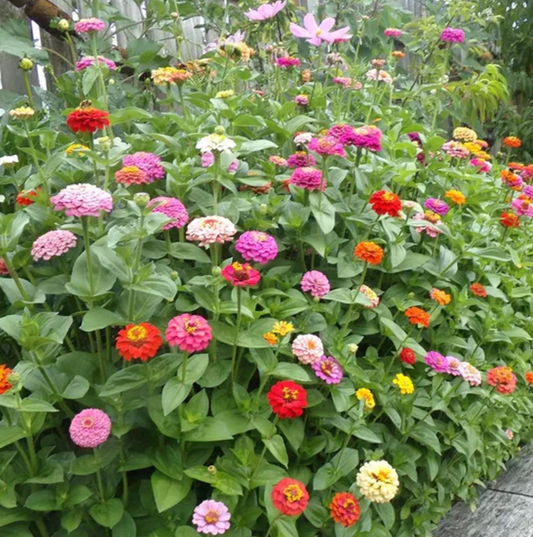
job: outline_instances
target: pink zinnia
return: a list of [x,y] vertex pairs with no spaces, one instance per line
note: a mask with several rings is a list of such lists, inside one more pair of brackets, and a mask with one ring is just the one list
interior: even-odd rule
[[307,95],[301,94],[300,95],[296,95],[294,98],[294,102],[299,106],[303,106],[304,107],[309,105],[309,98]]
[[335,77],[332,79],[333,83],[344,87],[345,88],[349,88],[352,84],[352,79],[348,77],[344,77],[340,76],[341,77]]
[[82,33],[95,32],[103,30],[106,28],[105,22],[97,18],[92,17],[92,18],[81,19],[81,20],[75,23],[74,28],[77,33]]
[[353,129],[353,144],[357,147],[364,148],[376,152],[381,150],[381,140],[383,133],[379,128],[371,125]]
[[251,261],[262,264],[265,264],[274,259],[275,259],[278,254],[278,247],[274,237],[259,231],[246,231],[237,240],[235,244],[235,250],[241,254],[246,261]]
[[77,245],[77,238],[72,232],[65,230],[55,230],[46,233],[37,238],[34,242],[31,251],[34,261],[37,261],[41,259],[49,260],[53,257],[61,256]]
[[459,369],[460,374],[465,381],[469,382],[471,386],[478,386],[482,384],[481,372],[471,364],[467,362],[461,362]]
[[514,434],[512,430],[510,429],[506,429],[505,433],[507,437],[509,440],[513,440],[514,436]]
[[110,418],[106,413],[98,409],[91,408],[83,410],[72,418],[69,430],[70,436],[73,442],[77,445],[83,448],[96,448],[105,442],[110,435],[112,423]]
[[453,140],[443,144],[441,149],[447,154],[452,157],[463,159],[468,158],[469,154],[468,149],[461,143]]
[[334,156],[347,157],[342,143],[340,143],[338,139],[333,136],[328,135],[318,138],[313,138],[309,144],[308,148],[323,157],[326,156]]
[[317,377],[325,381],[327,385],[333,384],[337,384],[341,382],[343,375],[343,369],[337,360],[332,357],[322,356],[311,365]]
[[313,155],[309,154],[305,151],[298,151],[295,153],[290,155],[286,161],[286,165],[291,168],[298,168],[314,166],[317,163]]
[[85,183],[70,185],[63,189],[56,195],[50,198],[53,207],[55,211],[64,210],[67,216],[99,216],[100,211],[111,212],[113,208],[113,203],[112,196],[108,193],[92,184]]
[[462,362],[458,359],[454,357],[448,355],[447,360],[448,358],[449,369],[449,373],[454,376],[461,376],[461,371],[460,367]]
[[127,156],[122,160],[123,166],[136,166],[147,174],[148,181],[149,183],[164,178],[165,172],[161,164],[161,158],[154,154],[146,152],[137,152],[132,155]]
[[440,373],[450,373],[450,366],[448,358],[435,351],[429,351],[426,355],[424,359],[427,365],[429,365],[435,372]]
[[445,42],[454,43],[463,43],[465,40],[465,34],[464,30],[448,27],[443,30],[440,36],[440,40]]
[[401,37],[402,33],[402,30],[394,28],[388,28],[384,30],[384,35],[388,37],[393,37],[398,38],[396,37]]
[[255,22],[259,22],[271,19],[275,16],[281,11],[282,11],[286,4],[286,1],[277,0],[271,4],[266,3],[261,5],[256,9],[251,9],[247,12],[245,12],[245,16],[250,20]]
[[424,202],[424,207],[437,214],[441,216],[446,216],[449,211],[449,206],[443,201],[439,199],[433,198],[429,198]]
[[132,185],[133,184],[143,184],[148,183],[148,177],[146,173],[142,170],[136,166],[126,166],[119,170],[115,174],[115,181],[120,184]]
[[[434,217],[429,218],[427,213],[432,213],[429,211],[426,213],[418,213],[413,216],[413,220],[420,221],[427,221],[429,225],[425,226],[416,226],[415,228],[418,233],[424,233],[430,237],[435,238],[443,232],[438,226],[442,223]],[[437,217],[439,215],[434,215]]]
[[301,363],[308,364],[312,364],[324,355],[324,351],[322,341],[315,335],[308,334],[306,335],[300,335],[295,338],[292,345],[292,353],[298,358]]
[[201,154],[201,163],[202,167],[207,168],[208,168],[213,165],[215,161],[215,157],[213,153],[211,151],[207,151]]
[[170,197],[156,197],[148,203],[148,207],[155,206],[152,212],[157,213],[161,213],[173,220],[163,226],[163,230],[168,230],[174,228],[181,228],[187,224],[189,217],[187,210],[179,199]]
[[305,273],[301,281],[301,287],[304,292],[309,292],[313,297],[321,299],[329,293],[330,289],[330,283],[326,275],[321,272],[316,270],[312,270]]
[[206,534],[217,535],[224,534],[231,526],[230,522],[231,516],[227,506],[223,503],[211,499],[204,501],[195,508],[193,516],[192,523],[197,526],[197,532]]
[[3,258],[0,258],[0,274],[1,276],[10,274],[9,273],[9,271],[5,262]]
[[473,166],[477,167],[479,172],[482,173],[488,173],[490,172],[492,168],[492,164],[489,162],[482,159],[474,158],[472,158],[469,163]]
[[178,347],[181,351],[190,353],[202,351],[208,347],[212,339],[212,330],[206,319],[197,315],[191,315],[187,313],[174,317],[169,321],[165,335],[166,339],[170,346],[174,347]]
[[[75,67],[75,71],[81,71],[86,69],[90,66],[94,64],[94,56],[84,56],[77,62]],[[112,71],[116,70],[117,66],[115,62],[106,58],[103,56],[98,56],[98,64],[104,64]]]
[[322,184],[322,190],[325,190],[326,186],[326,181],[322,182],[322,173],[321,171],[311,167],[304,167],[295,169],[289,180],[289,183],[301,188],[303,188],[312,191],[320,189]]
[[281,57],[277,59],[277,66],[281,68],[287,68],[298,67],[302,64],[301,63],[300,59],[292,57]]
[[519,198],[512,200],[511,205],[515,212],[520,216],[524,215],[533,218],[533,204],[531,198]]
[[192,220],[188,226],[186,238],[190,241],[199,242],[199,246],[203,247],[207,247],[211,244],[217,243],[222,244],[231,240],[237,231],[233,223],[228,219],[222,216],[214,215],[215,216],[199,217]]

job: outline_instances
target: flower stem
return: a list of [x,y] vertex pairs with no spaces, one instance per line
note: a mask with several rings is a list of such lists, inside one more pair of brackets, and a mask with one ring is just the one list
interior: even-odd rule
[[28,98],[28,102],[30,107],[33,108],[34,106],[32,91],[27,71],[23,70],[22,73],[23,75],[23,79],[26,91]]
[[96,471],[97,478],[97,482],[100,498],[101,503],[105,503],[105,496],[102,478],[100,468],[100,459],[99,455],[98,448],[94,448],[93,450],[97,468]]
[[241,287],[236,287],[237,297],[237,317],[235,329],[235,335],[232,356],[232,365],[231,382],[232,386],[235,382],[236,374],[236,365],[237,347],[238,349],[237,343],[241,322],[242,314],[241,310],[242,302],[242,291]]
[[24,288],[21,281],[8,256],[6,252],[2,257],[6,266],[6,267],[15,283],[16,286],[25,302],[30,302],[31,299]]
[[218,183],[218,179],[220,164],[220,155],[217,151],[215,154],[215,159],[213,171],[212,189],[213,199],[213,206],[214,214],[217,215],[218,213],[218,201],[220,184]]
[[89,285],[90,295],[93,296],[95,291],[94,286],[94,278],[93,273],[92,260],[90,250],[89,222],[89,216],[82,216],[81,219],[83,235],[84,242],[86,255],[88,275],[88,281]]

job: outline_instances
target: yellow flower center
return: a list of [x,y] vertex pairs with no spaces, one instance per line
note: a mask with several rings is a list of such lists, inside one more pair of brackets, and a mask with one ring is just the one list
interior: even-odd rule
[[292,390],[288,387],[284,387],[282,391],[283,393],[282,397],[285,401],[290,402],[295,401],[297,398],[298,394],[298,390]]
[[301,488],[296,484],[291,484],[284,489],[283,493],[287,501],[292,503],[293,502],[299,501],[303,496],[303,492]]
[[205,521],[209,523],[209,524],[213,524],[217,522],[219,518],[219,513],[213,510],[210,510],[205,516]]
[[380,481],[385,483],[389,481],[390,477],[390,472],[389,470],[385,468],[378,471],[373,474],[376,480]]
[[127,331],[127,337],[129,341],[133,343],[137,343],[142,341],[146,339],[147,333],[147,329],[140,325],[138,325],[131,328]]

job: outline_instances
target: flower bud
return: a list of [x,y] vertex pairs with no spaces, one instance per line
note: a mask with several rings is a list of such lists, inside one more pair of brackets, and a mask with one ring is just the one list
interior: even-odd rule
[[348,351],[351,353],[356,354],[359,348],[359,347],[357,344],[353,343],[348,345]]
[[24,71],[30,71],[33,69],[34,65],[32,60],[26,57],[25,57],[20,60],[19,64],[19,68]]
[[317,296],[313,298],[313,300],[315,303],[319,303],[320,301],[320,297]]
[[226,132],[224,127],[220,125],[214,129],[214,133],[220,135],[224,135],[225,133]]
[[11,371],[8,375],[7,377],[7,381],[13,386],[15,386],[20,383],[21,377],[19,373],[15,371]]
[[116,82],[115,79],[110,79],[109,81],[109,85],[115,85]]
[[408,293],[407,297],[410,301],[411,300],[415,297],[415,294],[412,292],[411,292],[409,293]]
[[217,472],[217,470],[215,466],[214,465],[210,465],[207,469],[210,474],[215,475]]
[[133,200],[138,206],[142,208],[146,207],[150,200],[150,195],[144,192],[140,192],[135,194],[134,193]]
[[65,32],[69,30],[70,29],[70,25],[69,21],[65,19],[61,19],[57,24],[57,28],[61,31]]
[[103,136],[105,137],[100,137],[96,139],[96,142],[100,149],[104,152],[108,152],[111,148],[111,139],[107,136]]
[[178,19],[179,17],[179,13],[177,12],[171,12],[170,16],[175,19]]
[[267,204],[261,204],[260,207],[260,212],[262,215],[266,215],[268,211],[268,207]]
[[173,281],[177,281],[177,280],[179,276],[177,271],[172,271],[170,275],[170,276]]

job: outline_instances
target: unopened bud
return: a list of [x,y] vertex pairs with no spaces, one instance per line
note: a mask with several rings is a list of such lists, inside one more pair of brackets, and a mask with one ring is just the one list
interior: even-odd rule
[[408,293],[407,297],[410,301],[411,300],[415,297],[415,294],[412,292],[411,292],[409,293]]
[[19,68],[24,71],[29,71],[33,69],[34,65],[32,60],[26,57],[20,60],[19,64]]
[[210,465],[207,469],[210,474],[215,475],[217,472],[217,470],[215,466],[214,465]]
[[140,192],[135,194],[134,193],[133,200],[138,206],[142,208],[146,207],[150,200],[150,196],[149,194],[144,192]]
[[110,79],[109,81],[109,85],[115,85],[116,82],[115,79]]
[[353,354],[356,354],[359,348],[359,347],[357,344],[353,343],[348,345],[348,351]]
[[104,152],[108,152],[111,148],[111,139],[107,136],[103,136],[105,137],[100,137],[96,139],[96,142],[99,148]]
[[13,386],[15,386],[19,383],[21,379],[21,375],[17,372],[13,371],[9,373],[7,377],[7,381]]
[[65,19],[61,19],[57,24],[57,28],[61,31],[65,32],[69,30],[70,29],[70,25],[69,21]]
[[172,18],[177,19],[179,18],[179,13],[177,12],[173,12],[170,14]]
[[224,127],[220,125],[219,125],[214,129],[214,133],[220,135],[224,135],[225,133],[226,132]]
[[268,207],[267,204],[261,204],[260,207],[260,212],[262,215],[266,215],[268,211]]
[[177,271],[172,271],[170,275],[171,279],[174,281],[176,281],[177,280],[179,276]]
[[212,268],[212,275],[215,276],[219,276],[221,274],[222,270],[220,267],[216,266]]

